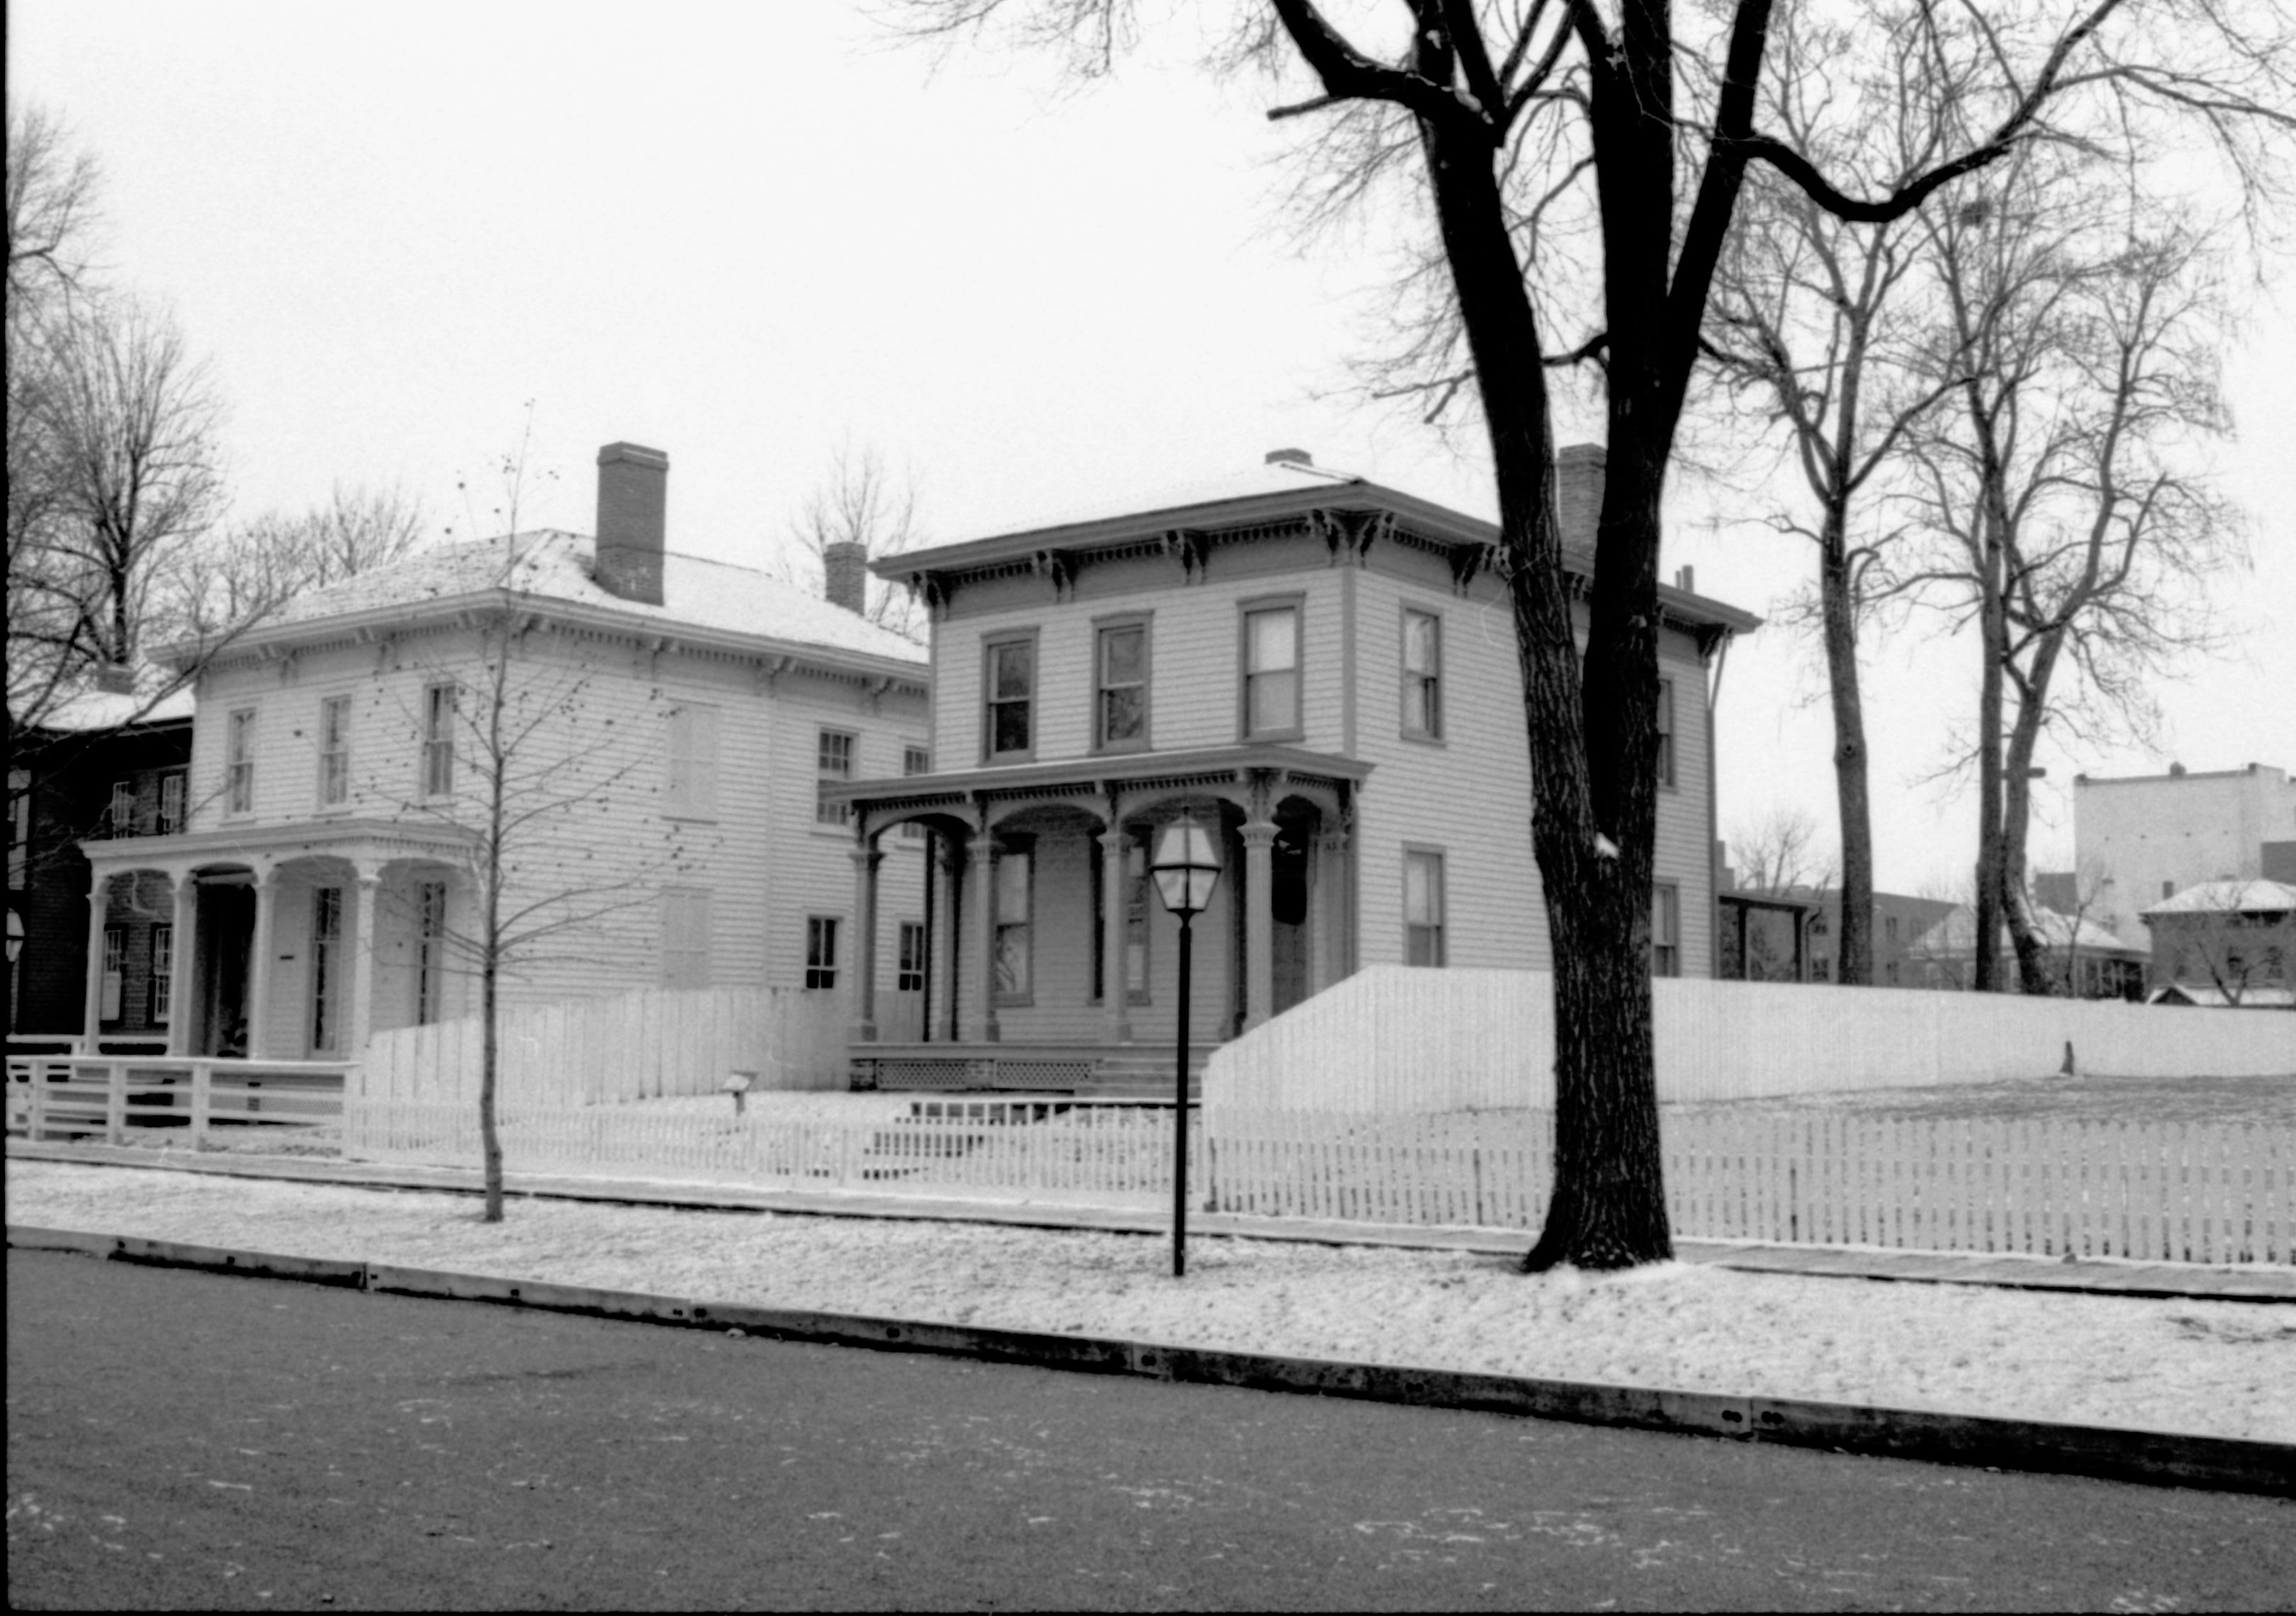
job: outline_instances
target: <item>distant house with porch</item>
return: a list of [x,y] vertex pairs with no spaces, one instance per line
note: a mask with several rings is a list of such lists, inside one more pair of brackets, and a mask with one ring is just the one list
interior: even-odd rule
[[[871,870],[915,826],[933,852],[922,964],[928,1013],[920,1038],[897,1037],[886,1019],[882,979],[857,981],[851,1051],[857,1086],[1120,1090],[1170,1081],[1177,926],[1153,896],[1144,868],[1155,831],[1185,807],[1218,822],[1226,866],[1212,906],[1196,922],[1191,1023],[1209,1048],[1372,964],[1544,967],[1550,939],[1528,831],[1531,791],[1514,631],[1492,525],[1280,450],[1246,476],[1168,496],[879,561],[880,574],[906,581],[930,611],[933,668],[931,775],[880,775],[832,793],[852,808],[861,851],[854,906],[864,941],[888,923]],[[1709,670],[1728,640],[1759,619],[1693,592],[1686,575],[1660,590],[1660,725],[1653,966],[1663,974],[1714,974],[1714,755]],[[1560,505],[1577,578],[1588,577],[1603,451],[1582,445],[1562,453]]]
[[2142,910],[2141,918],[2152,940],[2147,983],[2154,1000],[2222,1006],[2285,1007],[2296,997],[2296,884],[2261,879],[2201,882]]
[[8,788],[8,900],[11,939],[8,1032],[13,1046],[58,1049],[86,1035],[91,1020],[102,1044],[129,1050],[163,1047],[171,1011],[169,974],[173,956],[169,895],[155,887],[125,891],[97,929],[89,924],[89,865],[83,841],[172,833],[184,826],[193,707],[189,691],[140,694],[125,669],[107,669],[100,685],[59,703],[35,727],[16,732]]
[[[537,939],[512,958],[502,991],[511,1005],[644,988],[783,985],[835,994],[854,964],[841,915],[852,888],[851,832],[824,784],[925,767],[927,675],[922,649],[859,615],[860,569],[846,557],[844,603],[824,601],[765,574],[678,553],[666,546],[667,455],[619,443],[599,453],[597,536],[536,531],[437,548],[294,602],[201,666],[181,824],[138,821],[140,834],[82,841],[94,887],[85,1035],[99,1034],[98,936],[125,910],[153,908],[168,928],[168,1053],[283,1060],[355,1060],[371,1032],[469,1014],[477,1002],[467,944],[479,931],[478,843],[497,760],[517,827],[504,862],[504,906]],[[896,849],[886,901],[907,914],[922,890],[914,847]],[[491,748],[480,718],[498,712],[510,743]]]
[[[2072,997],[2135,999],[2143,997],[2144,952],[2124,944],[2108,927],[2088,918],[2067,916],[2035,904],[2030,916],[2055,991]],[[1956,906],[1910,943],[1905,958],[1911,979],[1906,986],[1965,991],[1975,984],[1975,912],[1966,905]],[[2006,922],[2001,925],[1997,950],[2003,970],[2002,991],[2017,991],[2017,965]]]

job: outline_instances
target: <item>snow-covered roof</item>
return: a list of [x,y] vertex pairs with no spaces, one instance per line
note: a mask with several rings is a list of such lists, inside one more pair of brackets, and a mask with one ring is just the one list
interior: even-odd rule
[[2142,918],[2166,915],[2246,914],[2296,911],[2296,886],[2267,880],[2222,880],[2194,884],[2139,912]]
[[[2083,917],[2078,921],[2036,905],[2030,910],[2035,932],[2047,948],[2057,949],[2071,945],[2087,953],[2112,954],[2142,959],[2146,950],[2124,942],[2106,926]],[[1973,909],[1962,905],[1919,935],[1909,947],[1909,953],[1938,959],[1973,955],[1976,927]],[[2007,958],[2013,944],[2005,920],[1999,931],[1999,948]]]
[[258,644],[300,638],[311,625],[330,619],[387,611],[404,617],[435,603],[462,600],[498,590],[652,621],[919,665],[927,661],[925,648],[800,587],[755,570],[673,552],[663,557],[663,605],[631,601],[604,589],[592,576],[595,543],[588,536],[548,529],[432,547],[398,562],[299,597],[243,637],[242,644]]
[[[2216,987],[2178,982],[2154,988],[2144,1000],[2147,1005],[2184,1004],[2198,1007],[2234,1008],[2234,1002],[2227,992]],[[2236,1007],[2284,1009],[2296,1006],[2296,989],[2274,986],[2254,986],[2243,988]]]
[[1141,518],[1265,496],[1288,494],[1330,485],[1369,486],[1369,480],[1354,472],[1284,460],[1264,463],[1239,473],[1182,484],[1168,484],[1128,495],[1112,493],[1033,513],[1025,510],[1016,513],[1018,519],[1001,523],[997,533],[1031,532],[1129,518]]
[[37,718],[37,728],[55,733],[84,734],[116,728],[131,724],[157,724],[191,718],[195,699],[188,685],[155,700],[149,692],[116,693],[88,689],[60,701]]

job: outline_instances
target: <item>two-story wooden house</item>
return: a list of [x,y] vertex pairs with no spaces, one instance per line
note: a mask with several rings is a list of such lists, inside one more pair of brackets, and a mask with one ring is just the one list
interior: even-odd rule
[[[95,888],[90,926],[101,931],[113,905],[157,891],[168,914],[170,1054],[353,1061],[371,1032],[472,1013],[483,889],[490,868],[502,874],[506,1005],[660,987],[783,986],[842,993],[855,964],[844,907],[853,885],[849,810],[822,795],[825,784],[925,767],[927,674],[922,649],[859,615],[859,568],[842,568],[851,599],[835,603],[767,575],[666,548],[667,456],[619,443],[600,451],[596,539],[550,530],[440,547],[295,602],[205,661],[198,678],[184,824],[168,833],[84,842]],[[912,850],[886,883],[888,903],[906,914],[919,907],[922,859]],[[498,860],[486,855],[497,774],[506,827]]]
[[[877,570],[906,581],[930,607],[933,669],[931,775],[863,781],[836,794],[853,806],[862,856],[854,906],[865,939],[882,924],[873,875],[888,847],[922,826],[936,864],[916,970],[925,977],[925,1038],[895,1038],[865,971],[856,986],[852,1073],[861,1086],[1120,1090],[1170,1070],[1177,925],[1155,899],[1144,866],[1156,829],[1185,807],[1218,821],[1226,870],[1197,931],[1190,1025],[1217,1043],[1373,963],[1539,968],[1549,959],[1546,918],[1529,833],[1531,792],[1517,651],[1493,526],[1280,450],[1248,477],[1155,503],[890,558]],[[1673,975],[1714,971],[1714,779],[1710,668],[1730,636],[1758,627],[1755,618],[1690,591],[1662,587],[1663,633],[1654,969]],[[1602,451],[1582,445],[1562,453],[1562,521],[1588,553],[1601,496]]]

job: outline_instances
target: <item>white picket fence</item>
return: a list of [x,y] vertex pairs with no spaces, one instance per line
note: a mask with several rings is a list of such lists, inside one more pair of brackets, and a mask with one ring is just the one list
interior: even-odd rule
[[[758,1092],[842,1087],[847,1048],[840,996],[758,988],[681,991],[651,990],[505,1011],[500,1016],[498,1100],[504,1104],[592,1105],[716,1092],[734,1071],[751,1072]],[[373,1034],[360,1069],[359,1093],[370,1099],[475,1102],[482,1071],[482,1024],[474,1017]]]
[[[1889,1119],[1667,1111],[1661,1113],[1661,1144],[1670,1218],[1677,1235],[1702,1239],[2208,1263],[2296,1263],[2296,1142],[2286,1129],[2256,1125]],[[1210,1174],[1219,1210],[1395,1224],[1537,1228],[1552,1186],[1553,1117],[1543,1112],[1373,1117],[1226,1111],[1211,1118]]]
[[[2296,1014],[2274,1011],[2208,1011],[1986,994],[1685,980],[1653,982],[1656,1071],[1661,1101],[1716,1100],[2041,1077],[2058,1070],[2069,1044],[2080,1070],[2100,1076],[2296,1076]],[[1553,1104],[1552,978],[1546,972],[1371,966],[1217,1050],[1208,1065],[1203,1091],[1207,1107],[1393,1114]]]
[[[1043,1120],[1027,1121],[957,1118],[778,1116],[769,1098],[739,1114],[639,1104],[563,1110],[507,1106],[498,1115],[505,1161],[514,1170],[583,1172],[741,1183],[760,1187],[858,1190],[898,1194],[995,1195],[1119,1205],[1151,1205],[1169,1195],[1172,1124],[1169,1111],[1113,1105],[1022,1107]],[[480,1151],[475,1108],[468,1104],[365,1099],[347,1106],[344,1154],[375,1161],[475,1166]]]

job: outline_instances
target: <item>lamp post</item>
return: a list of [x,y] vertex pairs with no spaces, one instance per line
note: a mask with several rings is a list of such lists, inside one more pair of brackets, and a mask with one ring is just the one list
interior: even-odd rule
[[1218,845],[1211,832],[1186,810],[1161,832],[1149,868],[1164,905],[1179,920],[1177,1024],[1176,1072],[1173,1275],[1184,1277],[1187,1172],[1189,1022],[1192,920],[1210,905],[1221,870]]

